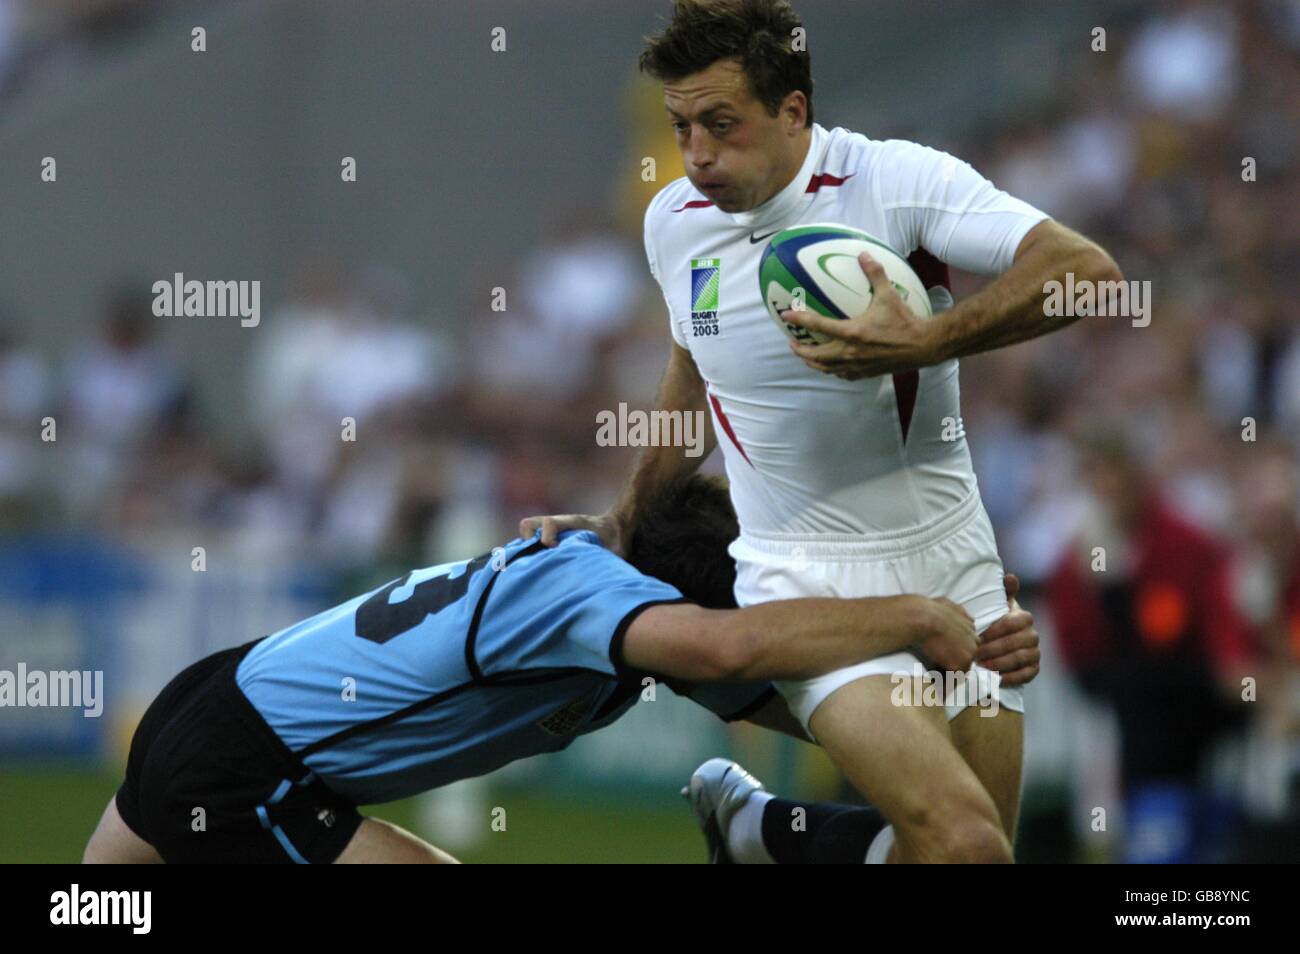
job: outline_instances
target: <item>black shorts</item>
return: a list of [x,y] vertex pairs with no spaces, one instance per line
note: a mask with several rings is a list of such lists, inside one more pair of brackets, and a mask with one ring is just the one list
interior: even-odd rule
[[363,819],[353,804],[335,794],[304,766],[259,714],[235,683],[235,668],[255,643],[210,655],[182,671],[161,692],[144,714],[131,743],[125,781],[116,794],[117,808],[125,823],[170,863],[328,863],[335,861]]

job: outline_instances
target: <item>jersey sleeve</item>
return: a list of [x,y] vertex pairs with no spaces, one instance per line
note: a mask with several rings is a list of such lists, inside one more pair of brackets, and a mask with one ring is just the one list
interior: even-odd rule
[[651,606],[688,601],[675,587],[643,574],[603,546],[595,534],[584,531],[565,537],[553,555],[563,558],[552,563],[548,571],[566,588],[561,613],[566,647],[577,658],[587,658],[589,668],[609,667],[609,671],[620,676],[642,677],[650,674],[676,692],[702,706],[727,722],[743,719],[766,703],[777,690],[769,682],[690,683],[632,669],[622,659],[622,643],[628,629],[639,613]]
[[620,657],[623,635],[639,613],[654,605],[686,601],[676,587],[644,575],[604,546],[596,535],[588,531],[562,533],[560,543],[555,548],[540,548],[500,568],[482,620],[485,635],[475,642],[480,666],[485,674],[577,668],[618,676],[627,674]]
[[663,296],[668,311],[670,331],[675,342],[684,349],[689,347],[673,309],[671,299],[663,282],[652,236],[652,223],[654,211],[657,203],[652,201],[645,214],[643,235],[646,254],[650,271]]
[[1007,270],[1013,263],[1015,252],[1028,230],[1048,217],[1044,212],[1000,190],[967,163],[947,153],[911,142],[893,140],[886,142],[874,178],[874,200],[883,211],[890,230],[889,242],[904,256],[921,247],[949,265],[980,275],[995,276]]

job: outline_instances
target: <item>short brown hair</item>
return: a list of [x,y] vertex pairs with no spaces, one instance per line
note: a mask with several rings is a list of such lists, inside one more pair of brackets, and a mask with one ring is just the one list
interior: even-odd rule
[[732,505],[726,480],[718,476],[696,474],[675,482],[656,494],[643,509],[627,549],[627,560],[639,571],[675,586],[691,602],[713,609],[735,608],[736,565],[728,552],[728,546],[739,534],[738,522]]
[[813,123],[811,62],[809,52],[792,50],[794,30],[802,28],[802,22],[787,0],[674,0],[670,24],[656,36],[647,38],[639,63],[641,69],[659,81],[675,81],[700,71],[721,59],[738,58],[754,96],[775,116],[783,99],[792,91],[802,91],[807,99],[807,127]]

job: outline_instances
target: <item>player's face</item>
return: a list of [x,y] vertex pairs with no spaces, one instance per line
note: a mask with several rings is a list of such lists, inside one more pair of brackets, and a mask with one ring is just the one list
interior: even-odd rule
[[752,94],[742,67],[735,60],[720,60],[702,71],[664,85],[665,104],[690,182],[722,210],[730,213],[746,211],[764,203],[791,179],[804,158],[806,137],[804,96],[792,92],[774,117]]

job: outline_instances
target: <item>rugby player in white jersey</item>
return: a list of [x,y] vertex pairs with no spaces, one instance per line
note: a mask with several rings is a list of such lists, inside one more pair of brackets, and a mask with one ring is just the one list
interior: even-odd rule
[[[1008,611],[1001,564],[961,426],[957,358],[1048,334],[1074,320],[1044,314],[1044,285],[1072,271],[1076,282],[1121,280],[1118,268],[1102,248],[998,189],[963,161],[913,142],[880,140],[814,123],[809,55],[791,47],[802,25],[786,0],[675,0],[670,26],[648,41],[640,66],[659,81],[687,174],[658,193],[645,214],[646,257],[667,302],[673,344],[657,402],[666,410],[708,410],[721,446],[741,533],[730,549],[738,568],[736,596],[740,606],[796,596],[884,596],[914,591],[954,600],[984,629]],[[945,696],[945,705],[899,705],[894,691],[917,673],[918,659],[898,652],[814,679],[779,684],[792,711],[857,789],[892,823],[871,842],[870,861],[1011,861],[1021,781],[1024,706],[1020,692],[981,677],[978,691]],[[920,321],[906,309],[875,262],[864,256],[860,264],[878,291],[866,313],[841,323],[805,312],[785,312],[786,320],[833,336],[827,345],[795,345],[770,319],[759,291],[756,268],[769,236],[786,227],[817,222],[839,223],[866,231],[909,258],[942,312]],[[525,537],[541,526],[545,542],[569,527],[591,528],[620,552],[635,534],[644,500],[699,465],[679,447],[645,449],[616,504],[606,514],[527,518],[520,528]],[[715,817],[736,860],[766,860],[758,832],[766,793],[742,770],[692,779],[697,811]],[[947,265],[993,278],[984,288],[954,305],[946,290]],[[862,95],[870,96],[870,70],[863,68]],[[716,277],[717,297],[697,293]]]

